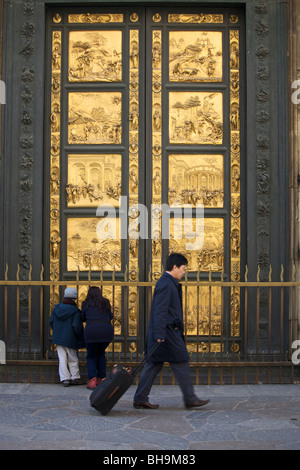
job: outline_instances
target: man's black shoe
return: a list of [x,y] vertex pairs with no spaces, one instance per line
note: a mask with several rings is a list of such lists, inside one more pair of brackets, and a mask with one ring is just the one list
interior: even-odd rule
[[201,400],[199,399],[195,401],[196,402],[185,404],[186,409],[187,408],[191,408],[198,407],[205,405],[211,401],[209,400]]
[[150,402],[146,402],[144,403],[133,403],[133,406],[138,409],[140,408],[149,409],[156,409],[160,406],[157,404],[151,404]]

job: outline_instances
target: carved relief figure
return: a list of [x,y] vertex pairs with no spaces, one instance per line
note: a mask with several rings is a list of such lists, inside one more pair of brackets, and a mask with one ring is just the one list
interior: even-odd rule
[[54,259],[58,259],[59,255],[59,243],[61,242],[61,238],[59,235],[57,231],[53,231],[50,236],[50,241],[52,258]]
[[[159,68],[161,59],[161,46],[160,41],[156,40],[153,45],[152,56],[152,60],[153,68]],[[158,37],[159,36],[155,34],[155,36],[156,36]]]
[[60,186],[59,175],[59,170],[57,167],[53,167],[52,171],[51,172],[50,181],[51,195],[58,194],[59,186]]
[[131,68],[136,68],[138,67],[139,51],[139,47],[137,42],[135,41],[133,41],[131,46],[130,57],[130,64]]
[[52,112],[50,116],[51,126],[51,131],[54,132],[59,132],[60,130],[60,107],[59,103],[53,103],[52,110]]
[[239,108],[237,104],[238,103],[232,102],[231,107],[230,119],[231,129],[237,131],[235,130],[239,130],[240,125],[239,112]]
[[139,115],[137,111],[136,111],[134,107],[133,106],[133,111],[131,112],[129,116],[130,124],[130,130],[138,130],[139,120]]
[[61,59],[61,57],[60,44],[54,44],[53,48],[52,57],[52,65],[53,69],[60,69]]
[[240,188],[240,177],[239,170],[238,166],[233,166],[232,169],[232,191],[234,192],[238,192]]
[[161,114],[159,109],[154,109],[153,114],[153,131],[160,131],[161,129]]
[[134,169],[130,170],[130,176],[129,174],[131,186],[131,191],[134,193],[138,187],[138,179],[136,173]]
[[236,69],[239,68],[239,51],[238,42],[234,41],[230,43],[230,66],[232,69]]
[[161,188],[161,176],[159,172],[157,170],[153,178],[153,184],[154,194],[160,194]]

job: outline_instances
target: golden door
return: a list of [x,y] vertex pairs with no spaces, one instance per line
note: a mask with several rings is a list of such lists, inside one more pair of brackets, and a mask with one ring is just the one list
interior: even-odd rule
[[[115,289],[113,280],[146,281],[159,279],[168,253],[173,251],[184,253],[189,260],[187,280],[208,279],[238,280],[241,269],[241,95],[240,76],[242,72],[243,24],[242,12],[234,9],[200,9],[195,7],[157,8],[138,8],[134,7],[122,8],[48,9],[48,82],[45,111],[49,117],[46,157],[49,180],[47,204],[48,218],[47,268],[52,278],[62,279],[69,283],[75,279],[112,279],[112,286],[104,289],[105,296],[114,297],[116,337],[129,336],[132,350],[145,327],[144,309],[136,287],[129,288],[125,300],[120,287]],[[216,338],[214,350],[219,351],[218,341],[228,310],[231,310],[231,335],[239,336],[240,319],[239,292],[237,288],[234,299],[222,298],[220,288],[199,287],[185,289],[185,324],[191,352],[196,338],[205,340],[208,334]],[[121,320],[124,307],[129,312],[127,325]],[[84,298],[87,290],[81,289],[80,300]]]

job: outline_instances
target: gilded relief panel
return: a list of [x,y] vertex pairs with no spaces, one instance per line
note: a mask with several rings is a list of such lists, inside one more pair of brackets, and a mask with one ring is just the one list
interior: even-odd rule
[[123,21],[123,14],[115,14],[105,13],[101,14],[95,13],[84,13],[82,14],[72,14],[68,15],[68,22],[71,23],[88,23],[86,24],[95,23],[122,23]]
[[[188,260],[188,267],[189,271],[203,271],[222,272],[224,264],[224,221],[220,218],[204,218],[204,243],[198,246],[196,234],[202,229],[201,220],[194,218],[190,219],[182,217],[175,217],[170,219],[170,231],[169,252],[179,252],[184,254]],[[193,244],[193,249],[186,248],[189,244]]]
[[117,207],[119,206],[119,198],[121,195],[121,181],[122,171],[121,160],[122,156],[118,154],[70,154],[68,157],[68,182],[66,186],[67,202],[69,207],[79,206],[82,207],[90,207],[107,204]]
[[[50,136],[51,145],[50,150],[50,248],[50,278],[53,280],[59,279],[60,270],[59,265],[61,240],[60,225],[60,151],[61,145],[60,141],[61,125],[61,69],[62,35],[61,31],[53,31],[52,36],[52,51],[51,92]],[[58,298],[58,288],[55,288],[55,294]]]
[[[140,62],[139,57],[140,50],[139,29],[131,29],[129,37],[129,119],[129,207],[133,208],[137,206],[138,202],[139,184],[139,125],[140,86],[139,81],[139,66]],[[128,269],[129,271],[128,276],[130,281],[139,281],[139,240],[137,237],[137,227],[134,227],[129,230],[129,235],[128,246],[129,250]],[[128,331],[130,335],[138,335],[138,317],[139,311],[138,307],[139,293],[137,286],[130,286],[128,298]],[[129,224],[134,225],[135,217],[135,210],[129,212]],[[138,19],[138,15],[134,12],[129,19],[135,23]],[[136,351],[136,342],[131,344],[132,351]]]
[[[120,271],[121,267],[121,241],[119,237],[119,219],[115,218],[81,218],[69,218],[67,222],[67,271],[87,270],[98,271],[114,271],[112,270]],[[97,236],[97,229],[98,223],[108,233],[106,238]]]
[[121,144],[122,136],[122,125],[121,121],[122,103],[122,92],[69,92],[68,125],[68,144]]
[[[151,216],[156,217],[155,206],[161,207],[162,199],[162,164],[161,160],[162,152],[162,31],[154,29],[152,33],[152,202],[154,209]],[[162,255],[161,244],[162,244],[161,235],[161,219],[157,215],[156,222],[156,228],[152,236],[152,279],[156,280],[160,277],[162,269],[162,263],[161,259]],[[160,14],[155,14],[153,20],[158,24],[161,20]]]
[[169,141],[173,144],[201,144],[220,145],[223,141],[223,94],[220,92],[169,92]]
[[99,31],[71,31],[69,34],[69,62],[68,77],[70,82],[92,82],[96,81],[113,82],[120,82],[122,79],[122,31],[113,30],[109,31],[97,30]]
[[207,14],[202,13],[198,14],[169,14],[168,17],[168,22],[171,23],[186,23],[195,24],[208,23],[206,24],[213,23],[223,23],[223,15],[221,14]]
[[169,156],[169,203],[170,207],[181,206],[185,204],[190,204],[194,206],[198,204],[202,204],[206,207],[217,208],[223,207],[224,192],[223,183],[224,178],[223,159],[223,155],[211,155],[180,154]]
[[171,31],[169,34],[169,78],[171,82],[221,82],[223,74],[222,59],[222,32],[200,31]]
[[[230,238],[231,240],[231,277],[233,281],[240,281],[241,263],[240,259],[241,255],[241,226],[240,175],[240,93],[240,39],[238,30],[230,30],[230,134],[231,156],[231,230]],[[233,335],[238,336],[240,332],[240,289],[236,288],[234,297],[231,298],[231,326]]]
[[185,327],[187,335],[221,335],[222,329],[222,296],[221,287],[213,287],[210,289],[207,285],[202,287],[189,287],[187,290],[183,288],[183,306],[185,322]]

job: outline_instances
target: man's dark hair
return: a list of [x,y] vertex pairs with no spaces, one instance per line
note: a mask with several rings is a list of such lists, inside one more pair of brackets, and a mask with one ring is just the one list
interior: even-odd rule
[[174,265],[175,265],[179,268],[182,265],[187,265],[188,263],[188,262],[187,258],[183,255],[179,253],[173,253],[169,255],[166,262],[166,269],[167,271],[171,271],[172,270]]

